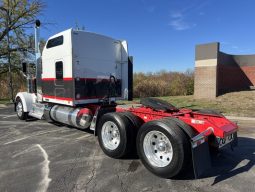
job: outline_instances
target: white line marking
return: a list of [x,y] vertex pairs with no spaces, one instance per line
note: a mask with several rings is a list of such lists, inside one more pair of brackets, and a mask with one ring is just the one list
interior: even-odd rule
[[4,119],[9,118],[17,115],[15,113],[14,115],[9,115],[2,118]]
[[39,136],[40,135],[49,133],[54,132],[61,131],[59,128],[58,130],[54,130],[45,132],[42,132],[34,134],[21,138],[11,141],[4,143],[4,145],[5,145],[17,142],[23,140],[24,140],[31,137],[35,136]]
[[[10,115],[8,114],[0,114],[0,117],[4,117]],[[15,113],[14,115],[16,115]]]
[[92,134],[90,135],[84,135],[80,137],[76,138],[76,140],[78,140],[89,137],[94,136]]
[[41,168],[42,173],[42,177],[43,177],[42,181],[40,182],[37,190],[39,192],[46,192],[48,188],[49,184],[50,183],[52,179],[50,178],[49,177],[50,170],[49,167],[50,161],[48,159],[48,155],[45,150],[44,150],[40,144],[35,145],[40,149],[43,155],[44,159],[45,160],[41,163],[42,165],[42,170]]
[[27,137],[20,138],[6,143],[3,144],[6,145],[16,142],[26,139],[32,136],[25,136]]
[[71,137],[75,135],[80,134],[79,132],[75,132],[67,135],[62,136],[61,138]]
[[24,154],[28,152],[30,152],[34,150],[34,146],[30,147],[20,152],[13,155],[12,158],[16,158],[16,157]]
[[16,124],[16,125],[20,124],[25,125],[47,125],[45,124],[49,125],[49,123],[48,122],[38,121],[32,123],[28,122],[20,121],[17,120],[13,121],[2,121],[1,119],[0,123],[3,124]]

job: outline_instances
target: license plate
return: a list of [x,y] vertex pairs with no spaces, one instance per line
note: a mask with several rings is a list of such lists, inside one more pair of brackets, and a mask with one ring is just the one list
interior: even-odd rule
[[219,148],[220,148],[226,145],[234,140],[234,133],[229,135],[225,138],[217,138],[219,144]]

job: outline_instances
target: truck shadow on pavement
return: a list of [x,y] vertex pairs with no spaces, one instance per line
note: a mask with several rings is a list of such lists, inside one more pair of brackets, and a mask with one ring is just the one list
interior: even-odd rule
[[255,165],[255,139],[251,138],[243,137],[239,137],[238,140],[238,146],[232,151],[229,146],[229,148],[222,149],[219,154],[211,154],[212,160],[212,168],[206,172],[202,178],[215,177],[214,181],[212,185],[214,185],[218,183],[238,175],[239,174],[247,172]]
[[251,138],[243,137],[239,137],[238,140],[238,146],[232,152],[230,148],[225,149],[224,148],[220,154],[215,156],[213,154],[212,159],[212,171],[210,175],[207,176],[216,176],[212,185],[214,185],[220,182],[235,176],[242,173],[248,172],[255,164],[255,139]]

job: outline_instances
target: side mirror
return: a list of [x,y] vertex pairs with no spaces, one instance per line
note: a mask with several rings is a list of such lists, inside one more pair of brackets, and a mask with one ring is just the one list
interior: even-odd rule
[[27,74],[27,63],[23,62],[22,65],[22,71],[26,76]]

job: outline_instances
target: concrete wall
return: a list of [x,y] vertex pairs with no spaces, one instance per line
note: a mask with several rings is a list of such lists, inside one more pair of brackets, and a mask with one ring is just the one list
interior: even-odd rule
[[206,98],[213,99],[219,95],[227,92],[245,90],[250,89],[251,86],[255,86],[255,55],[232,55],[224,53],[219,51],[220,43],[208,43],[210,44],[197,45],[196,48],[195,74],[195,81],[194,94],[195,98]]
[[217,86],[217,71],[218,59],[219,47],[219,43],[212,43],[210,44],[205,44],[196,46],[195,63],[195,75],[194,90],[194,94],[195,98],[208,98],[212,99],[216,97],[218,93]]

